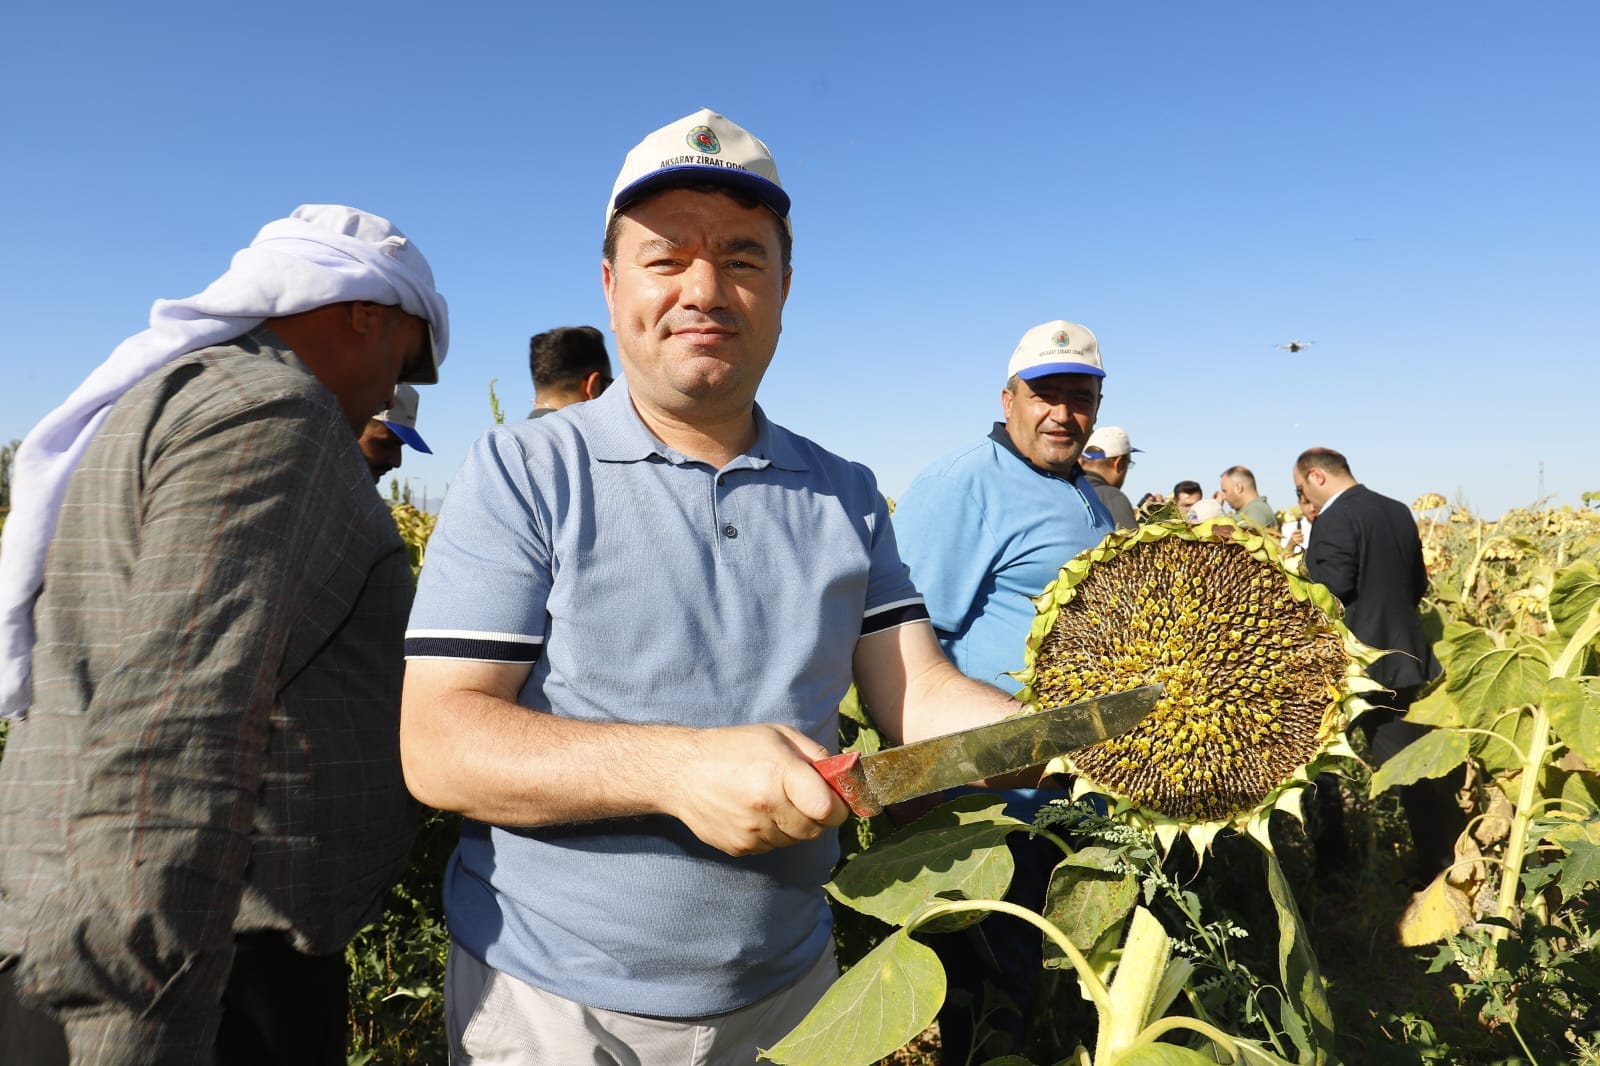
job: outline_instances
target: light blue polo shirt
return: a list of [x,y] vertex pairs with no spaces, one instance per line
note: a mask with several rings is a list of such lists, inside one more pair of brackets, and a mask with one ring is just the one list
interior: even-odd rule
[[1081,470],[1064,477],[1035,468],[1017,452],[1003,424],[997,423],[988,438],[933,463],[917,476],[898,502],[893,519],[903,556],[922,595],[941,644],[961,672],[1015,694],[1020,686],[1008,674],[1023,667],[1026,640],[1036,612],[1032,603],[1068,560],[1098,543],[1115,528],[1112,519]]
[[[1021,686],[1008,674],[1023,668],[1026,640],[1036,613],[1032,602],[1058,574],[1060,567],[1075,555],[1099,543],[1115,526],[1110,514],[1080,470],[1066,477],[1035,468],[1017,451],[1003,423],[996,423],[988,438],[935,462],[919,474],[898,501],[893,518],[903,555],[921,592],[941,646],[964,674],[1014,694]],[[1001,791],[1011,815],[1028,822],[1046,802],[1063,794],[1053,790],[1016,789]]]
[[[520,703],[585,721],[723,726],[763,722],[789,724],[833,750],[837,744],[837,705],[851,684],[851,655],[860,636],[927,616],[898,553],[884,502],[872,474],[769,422],[757,408],[757,438],[751,449],[719,470],[676,453],[647,432],[621,382],[597,399],[537,420],[496,427],[476,443],[452,483],[428,548],[406,641],[407,656],[532,663]],[[738,860],[700,843],[677,819],[653,816],[535,829],[507,829],[468,822],[447,874],[444,899],[452,935],[468,952],[530,984],[591,1006],[665,1017],[699,1017],[745,1006],[796,980],[830,943],[831,919],[821,887],[837,858],[836,836]]]

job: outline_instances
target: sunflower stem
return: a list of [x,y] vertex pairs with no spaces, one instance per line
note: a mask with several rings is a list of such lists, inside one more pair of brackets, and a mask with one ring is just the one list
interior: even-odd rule
[[1114,1010],[1101,1013],[1094,1057],[1094,1062],[1110,1064],[1135,1045],[1144,1029],[1170,956],[1171,942],[1160,922],[1148,909],[1138,905],[1134,909],[1129,930],[1110,988]]
[[913,918],[904,928],[908,934],[930,921],[944,915],[977,910],[1008,914],[1033,924],[1068,957],[1102,1020],[1113,1011],[1109,990],[1082,952],[1057,926],[1030,909],[1003,901],[987,900],[955,900],[931,905]]
[[1173,1030],[1186,1029],[1204,1036],[1231,1057],[1228,1062],[1237,1062],[1239,1055],[1238,1044],[1233,1037],[1212,1025],[1199,1019],[1180,1016],[1173,1016],[1160,1019],[1145,1028],[1131,1044],[1128,1050],[1156,1042],[1160,1037]]

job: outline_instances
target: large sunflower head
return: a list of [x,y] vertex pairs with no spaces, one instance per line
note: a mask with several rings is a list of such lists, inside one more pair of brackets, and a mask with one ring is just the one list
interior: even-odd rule
[[1164,681],[1165,693],[1152,712],[1132,731],[1070,754],[1056,768],[1079,775],[1078,790],[1109,794],[1168,845],[1183,830],[1203,849],[1224,826],[1242,827],[1266,843],[1266,817],[1275,806],[1298,812],[1299,791],[1330,756],[1350,754],[1343,735],[1351,717],[1366,707],[1357,694],[1377,687],[1362,674],[1376,654],[1349,635],[1334,597],[1283,565],[1275,541],[1220,518],[1200,525],[1158,524],[1116,534],[1067,563],[1036,601],[1037,613],[1027,644],[1019,697],[1035,710]]

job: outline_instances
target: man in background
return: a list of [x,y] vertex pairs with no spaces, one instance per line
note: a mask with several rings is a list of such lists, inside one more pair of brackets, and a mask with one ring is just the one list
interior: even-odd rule
[[1258,493],[1254,476],[1248,468],[1236,465],[1223,472],[1220,481],[1220,491],[1224,501],[1245,520],[1258,529],[1264,531],[1277,532],[1279,525],[1276,514],[1267,499]]
[[530,370],[535,390],[530,418],[539,418],[568,405],[593,399],[601,395],[614,378],[601,331],[591,326],[558,327],[535,335],[530,340]]
[[205,1063],[343,1066],[347,1040],[346,941],[373,917],[410,851],[415,810],[403,783],[397,739],[402,640],[412,583],[407,554],[354,441],[402,380],[434,383],[447,341],[446,309],[423,254],[388,220],[338,205],[310,205],[267,225],[203,294],[155,304],[149,329],[128,339],[23,442],[0,570],[6,642],[0,661],[0,696],[14,723],[0,770],[0,970],[0,1023],[7,1062],[99,1066]]
[[[1391,691],[1386,699],[1374,692],[1376,708],[1357,719],[1380,766],[1428,730],[1402,719],[1424,685],[1443,671],[1419,622],[1418,605],[1429,587],[1418,532],[1409,508],[1356,482],[1343,455],[1325,447],[1304,451],[1292,469],[1296,488],[1316,510],[1315,527],[1303,554],[1307,577],[1326,586],[1344,607],[1346,623],[1356,637],[1371,647],[1391,651],[1368,668],[1368,675]],[[1401,799],[1415,844],[1416,875],[1428,880],[1454,862],[1454,845],[1465,819],[1453,796],[1457,784],[1450,779],[1429,778],[1401,788]],[[1343,843],[1337,826],[1328,826],[1329,843],[1336,848]]]
[[1173,489],[1173,502],[1179,515],[1187,517],[1196,504],[1200,502],[1204,494],[1198,482],[1191,480],[1186,480],[1176,483]]
[[1123,489],[1134,462],[1131,454],[1140,450],[1132,446],[1127,432],[1120,426],[1097,427],[1084,447],[1080,461],[1085,477],[1110,514],[1117,529],[1135,529],[1138,524],[1133,505]]
[[433,454],[416,428],[420,398],[417,390],[409,384],[399,384],[389,409],[375,415],[368,422],[357,442],[376,484],[386,473],[401,467],[403,460],[402,447],[407,446],[426,454]]
[[[1095,335],[1082,325],[1058,319],[1027,330],[1011,355],[999,399],[1004,417],[986,437],[930,465],[917,476],[897,504],[892,522],[944,652],[970,677],[1015,693],[1019,686],[1008,672],[1022,669],[1026,639],[1035,616],[1033,601],[1070,558],[1101,541],[1115,526],[1079,461],[1095,427],[1105,373]],[[1008,1048],[989,1046],[972,1055],[977,1018],[984,1014],[986,981],[1001,991],[1016,1008],[988,1018],[1012,1052],[1020,1053],[1042,966],[1042,945],[1036,929],[1005,916],[995,916],[963,932],[934,938],[951,990],[939,1014],[943,1064],[963,1064],[1007,1053]],[[1060,851],[1047,840],[1011,838],[1017,866],[1006,899],[1038,911]],[[1047,801],[1065,795],[1058,788],[1006,790],[1007,812],[1028,823]]]

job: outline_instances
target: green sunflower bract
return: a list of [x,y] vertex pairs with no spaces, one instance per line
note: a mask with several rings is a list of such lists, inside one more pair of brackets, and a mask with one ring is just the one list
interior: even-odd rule
[[1188,831],[1202,848],[1224,826],[1244,827],[1266,843],[1265,818],[1275,806],[1297,811],[1299,791],[1329,757],[1351,755],[1343,736],[1351,718],[1367,707],[1357,694],[1376,688],[1361,669],[1378,655],[1349,635],[1336,599],[1282,564],[1275,542],[1224,519],[1197,525],[1158,524],[1116,534],[1069,562],[1035,602],[1038,613],[1028,639],[1019,697],[1035,710],[1164,681],[1167,690],[1152,712],[1133,731],[1071,754],[1058,768],[1078,775],[1077,792],[1098,791],[1117,799],[1169,845],[1179,831]]

